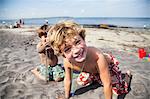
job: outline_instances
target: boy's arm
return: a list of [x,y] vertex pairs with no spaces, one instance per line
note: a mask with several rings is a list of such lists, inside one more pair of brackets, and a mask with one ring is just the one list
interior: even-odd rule
[[44,51],[46,46],[46,43],[42,44],[40,41],[37,45],[37,51],[40,53]]
[[108,64],[105,58],[102,54],[99,54],[99,58],[97,62],[98,62],[98,66],[100,74],[100,77],[102,82],[104,86],[104,91],[105,99],[112,99],[112,90],[111,79],[108,67]]
[[38,68],[37,67],[32,70],[31,71],[37,78],[41,80],[46,81],[46,77],[45,77],[39,74],[41,73],[38,72]]
[[69,67],[67,66],[70,65],[71,65],[68,61],[64,59],[64,63],[65,73],[64,83],[65,93],[65,98],[68,99],[70,95],[71,85],[71,71]]

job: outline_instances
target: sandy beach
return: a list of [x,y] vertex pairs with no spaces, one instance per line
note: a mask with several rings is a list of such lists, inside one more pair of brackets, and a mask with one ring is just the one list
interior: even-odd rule
[[[37,42],[38,44],[39,39],[35,31],[39,27],[33,27],[29,28],[5,29],[0,29],[0,56],[1,54],[0,61],[0,99],[63,99],[64,92],[64,88],[63,81],[59,82],[54,82],[52,81],[48,83],[40,81],[34,77],[30,70],[36,66],[40,64],[39,57],[36,48]],[[145,48],[150,54],[150,29],[145,29],[123,28],[113,28],[109,29],[91,28],[86,28],[86,41],[88,46],[94,46],[100,49],[104,52],[110,53],[114,55],[118,59],[120,63],[119,68],[125,73],[128,69],[131,70],[133,76],[131,82],[131,89],[129,93],[125,95],[119,96],[119,99],[150,99],[150,62],[138,58],[138,48]],[[103,87],[101,87],[95,84],[96,85],[91,85],[87,87],[80,88],[75,96],[70,99],[104,99],[103,91]],[[61,57],[59,57],[59,62],[62,63],[63,61]]]

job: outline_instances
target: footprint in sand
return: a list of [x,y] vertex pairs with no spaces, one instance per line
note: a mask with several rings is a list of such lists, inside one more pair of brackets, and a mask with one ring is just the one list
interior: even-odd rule
[[11,65],[11,66],[7,69],[10,70],[19,71],[17,70],[21,67],[21,63],[15,63]]
[[9,77],[3,75],[1,76],[0,77],[0,84],[4,84],[4,83],[8,82],[9,78]]
[[9,82],[14,82],[14,78],[15,80],[16,78],[19,73],[14,71],[5,71],[3,74],[3,76],[5,76],[9,78],[8,81]]
[[17,99],[18,99],[18,98],[23,96],[27,87],[26,86],[25,84],[21,83],[14,83],[7,85],[4,90],[5,91],[5,95],[2,97],[7,98],[13,99],[11,98]]
[[11,49],[7,48],[5,48],[5,50],[4,48],[2,52],[1,50],[1,57],[5,59],[7,59],[9,54],[11,53]]
[[28,62],[23,62],[17,65],[20,65],[19,69],[18,67],[19,72],[23,73],[24,71],[24,73],[30,71],[32,68],[33,70],[33,62],[31,61],[26,61]]
[[5,71],[7,70],[7,66],[1,66],[0,69],[0,74]]
[[65,95],[64,91],[60,90],[57,90],[54,92],[55,94],[54,98],[55,97],[54,99],[65,99],[64,93]]
[[146,89],[144,84],[140,83],[133,83],[131,87],[132,91],[131,95],[132,93],[135,98],[136,99],[148,99],[148,91]]

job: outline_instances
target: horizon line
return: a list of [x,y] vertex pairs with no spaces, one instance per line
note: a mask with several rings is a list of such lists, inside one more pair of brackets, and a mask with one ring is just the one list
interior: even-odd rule
[[150,18],[150,17],[116,17],[114,16],[110,17],[106,17],[102,16],[104,17],[92,16],[94,17],[90,16],[89,17],[85,16],[87,17],[81,16],[74,17],[70,16],[55,16],[51,17],[32,17],[34,18],[29,17],[23,18],[24,17],[18,18],[0,18],[0,20],[12,20],[25,19],[37,19],[44,18],[42,19],[55,18]]

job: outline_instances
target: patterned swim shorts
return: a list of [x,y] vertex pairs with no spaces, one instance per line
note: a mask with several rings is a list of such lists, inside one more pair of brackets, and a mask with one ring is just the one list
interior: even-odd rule
[[[114,93],[119,94],[128,93],[128,88],[129,84],[128,86],[128,81],[125,80],[127,79],[123,79],[121,71],[119,69],[118,65],[119,63],[115,57],[111,55],[107,54],[110,59],[111,59],[113,63],[109,64],[109,70],[111,75],[112,85],[112,89]],[[80,85],[86,86],[90,84],[95,81],[100,83],[102,86],[101,78],[100,80],[99,74],[95,74],[83,72],[81,72],[77,78],[77,83]]]
[[49,81],[58,79],[59,78],[64,78],[64,71],[62,65],[63,64],[58,64],[54,66],[53,67],[49,65],[47,69],[46,66],[43,64],[42,64],[38,66],[38,69],[41,75],[46,77],[47,75],[49,77]]

